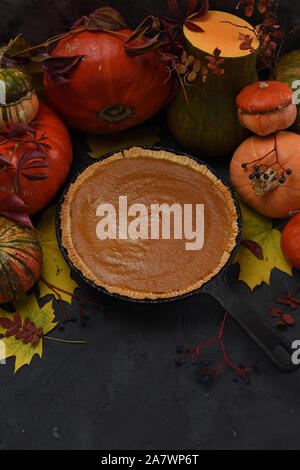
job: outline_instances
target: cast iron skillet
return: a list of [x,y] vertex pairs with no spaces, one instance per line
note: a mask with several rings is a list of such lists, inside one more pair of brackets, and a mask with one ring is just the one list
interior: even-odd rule
[[[224,184],[229,189],[237,211],[239,232],[236,240],[236,244],[227,263],[218,274],[200,288],[184,295],[168,299],[148,300],[131,299],[120,295],[108,292],[105,288],[98,286],[88,279],[84,277],[80,271],[75,267],[69,258],[67,251],[62,244],[61,223],[61,207],[69,187],[66,188],[59,203],[56,219],[56,229],[57,237],[60,249],[64,257],[71,268],[77,275],[83,281],[99,291],[106,294],[125,301],[140,303],[154,304],[164,302],[169,302],[197,294],[206,294],[217,300],[222,307],[228,312],[246,333],[263,351],[267,356],[275,368],[282,372],[287,373],[296,371],[298,367],[292,364],[291,359],[293,350],[289,341],[266,323],[260,315],[253,311],[251,307],[239,297],[236,296],[233,288],[229,284],[227,276],[228,269],[232,262],[237,252],[241,241],[242,225],[241,214],[239,206],[235,196],[231,188],[226,181],[205,163],[185,153],[164,148],[152,147],[141,147],[154,151],[158,151],[162,150],[169,151],[175,154],[187,156],[208,167]],[[117,152],[114,151],[98,159],[102,160],[111,156]],[[77,178],[86,168],[84,168],[74,177],[70,184],[74,183]],[[281,355],[276,354],[281,348]],[[286,357],[282,358],[283,351]]]

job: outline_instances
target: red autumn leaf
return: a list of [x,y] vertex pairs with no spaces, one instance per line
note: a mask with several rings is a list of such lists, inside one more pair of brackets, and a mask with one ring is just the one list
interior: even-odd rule
[[32,339],[34,335],[34,334],[30,332],[25,336],[24,336],[22,340],[24,344],[27,344],[32,341]]
[[188,17],[194,12],[197,6],[198,0],[188,0],[188,5],[186,15]]
[[19,326],[17,325],[15,326],[10,327],[12,328],[7,329],[6,333],[5,334],[6,337],[14,336],[18,331],[19,330]]
[[23,323],[23,328],[26,330],[30,329],[29,328],[30,323],[30,319],[27,317],[26,317]]
[[36,335],[40,336],[39,337],[43,336],[43,329],[44,328],[40,327],[36,330]]
[[275,323],[276,326],[282,328],[284,328],[288,325],[282,320],[280,320]]
[[13,320],[14,325],[19,326],[21,326],[22,323],[20,315],[17,313],[15,313],[14,316],[14,322]]
[[142,44],[133,46],[130,46],[127,44],[124,45],[125,49],[128,54],[141,55],[148,53],[156,49],[165,43],[160,40],[160,34],[157,34],[157,35]]
[[18,340],[21,339],[29,333],[27,331],[23,329],[19,329],[19,331],[15,334],[15,338]]
[[290,325],[294,325],[295,323],[295,321],[293,317],[289,314],[286,314],[286,313],[282,315],[282,319],[286,324]]
[[176,16],[180,18],[184,17],[183,16],[182,13],[179,8],[177,0],[168,0],[168,7],[171,12]]
[[138,28],[130,35],[128,37],[124,42],[123,44],[127,44],[131,42],[139,39],[145,35],[149,30],[151,28],[148,26],[144,26],[146,27],[142,27]]
[[281,318],[281,316],[285,313],[282,310],[275,307],[273,307],[270,312],[271,316],[275,318]]
[[40,337],[36,334],[32,336],[31,340],[30,340],[32,345],[33,345],[37,344],[40,340]]
[[[9,194],[0,204],[0,214],[16,222],[24,225],[30,228],[34,228],[33,227],[24,202],[22,200],[17,194]],[[16,177],[15,182],[17,185]]]
[[263,260],[263,250],[262,248],[257,242],[249,240],[242,240],[241,245],[243,246],[252,252],[252,254],[258,258],[258,259]]
[[3,318],[0,318],[0,324],[3,328],[7,329],[13,326],[13,321],[5,317],[1,317]]
[[204,30],[202,28],[191,21],[187,21],[187,19],[184,23],[187,28],[192,31],[197,32],[204,32]]

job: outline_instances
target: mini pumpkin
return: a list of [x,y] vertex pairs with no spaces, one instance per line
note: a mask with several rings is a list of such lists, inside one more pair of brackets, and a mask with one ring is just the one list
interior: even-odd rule
[[296,211],[300,209],[300,190],[299,186],[300,176],[300,135],[291,132],[281,131],[273,135],[265,137],[253,136],[244,141],[239,147],[234,154],[230,166],[230,178],[233,186],[242,200],[262,214],[274,218],[284,218],[289,216],[290,211]]
[[26,292],[33,286],[38,279],[42,263],[42,250],[36,237],[32,229],[0,215],[0,303],[7,303],[12,301]]
[[28,74],[22,69],[14,67],[0,68],[0,131],[7,131],[13,123],[19,123],[28,124],[36,117],[39,107],[39,100],[33,88],[31,80]]
[[256,134],[262,136],[266,136],[275,132],[289,128],[295,122],[297,114],[297,109],[296,105],[293,101],[293,94],[292,90],[287,84],[277,81],[269,81],[265,82],[257,82],[245,87],[237,97],[238,116],[241,124]]

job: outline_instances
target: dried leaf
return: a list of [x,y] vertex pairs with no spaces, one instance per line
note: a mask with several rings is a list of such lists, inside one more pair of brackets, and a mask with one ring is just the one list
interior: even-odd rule
[[0,204],[0,214],[16,222],[27,226],[33,228],[30,218],[28,214],[26,206],[22,199],[16,194],[12,193],[2,200]]
[[142,55],[150,52],[153,51],[158,48],[162,45],[164,44],[164,42],[160,40],[160,34],[157,34],[152,38],[138,45],[132,45],[124,44],[124,47],[126,51],[130,56],[130,54],[137,55]]
[[[15,38],[10,40],[9,43],[1,47],[0,48],[0,66],[9,66],[5,64],[9,61],[9,55],[17,51],[25,49],[27,47],[27,43],[25,41],[22,36],[22,34],[20,34]],[[5,55],[7,56],[6,57],[2,64],[2,61]],[[13,65],[13,63],[10,64]]]
[[127,27],[126,23],[122,15],[116,10],[110,7],[102,7],[97,9],[88,16],[83,16],[73,24],[72,29],[74,29],[84,24],[86,26],[91,30],[96,31],[106,30],[115,31],[122,29],[126,29]]
[[168,0],[168,7],[169,9],[176,17],[181,18],[183,17],[182,13],[179,8],[177,0]]
[[263,282],[270,285],[270,276],[274,267],[292,276],[292,267],[283,255],[280,247],[281,233],[277,230],[272,228],[272,220],[259,214],[255,211],[239,201],[242,213],[243,227],[243,238],[247,240],[252,240],[262,247],[264,255],[264,259],[260,260],[250,252],[248,248],[241,246],[234,261],[240,264],[240,272],[239,279],[245,282],[252,290]]
[[83,55],[73,56],[50,56],[45,53],[43,60],[41,60],[42,66],[44,70],[48,75],[55,85],[60,86],[65,84],[70,81],[68,74],[76,68],[83,58]]
[[145,35],[149,30],[150,28],[149,26],[145,26],[145,27],[138,28],[125,40],[123,44],[127,44],[131,42],[139,39]]
[[116,10],[110,7],[101,7],[93,12],[88,16],[88,20],[98,26],[98,27],[107,29],[113,31],[122,29],[127,28],[126,22],[120,13]]
[[[45,334],[52,330],[57,323],[53,323],[54,319],[54,310],[52,306],[52,302],[47,303],[44,307],[40,308],[33,293],[31,296],[25,296],[14,304],[19,316],[24,328],[25,324],[24,320],[28,317],[27,325],[31,325],[31,323],[42,329]],[[0,360],[3,360],[12,356],[15,356],[15,372],[24,365],[30,363],[34,355],[37,354],[42,358],[43,344],[43,340],[39,338],[39,341],[34,344],[28,343],[26,344],[23,342],[25,337],[17,339],[16,336],[10,335],[12,336],[5,336],[2,338],[5,348],[0,348]],[[10,319],[12,314],[6,312],[0,308],[0,317]],[[6,333],[6,329],[0,321],[0,334],[5,335]],[[19,331],[19,327],[15,328]],[[31,331],[29,336],[32,335]]]
[[187,19],[184,23],[185,26],[190,30],[196,32],[206,32],[198,25],[197,25],[191,21],[187,21]]
[[188,17],[194,12],[197,6],[198,0],[188,0],[188,3],[186,15]]
[[295,324],[295,320],[292,316],[292,315],[285,313],[282,316],[282,320],[288,325],[293,325]]
[[[55,205],[45,211],[38,226],[37,236],[43,251],[43,262],[41,272],[41,276],[53,285],[57,286],[62,289],[67,291],[73,293],[77,285],[70,276],[70,269],[64,259],[59,248],[56,235],[55,219],[57,206]],[[46,295],[51,294],[58,298],[51,289],[40,280],[38,283],[41,298]],[[71,304],[71,298],[68,294],[61,293],[61,299]]]
[[258,259],[262,260],[263,258],[263,250],[261,246],[256,242],[251,240],[242,240],[241,245],[250,250]]

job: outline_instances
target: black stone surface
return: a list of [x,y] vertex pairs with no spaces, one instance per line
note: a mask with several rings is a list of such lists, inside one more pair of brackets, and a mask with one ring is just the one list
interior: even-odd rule
[[[224,313],[218,305],[208,297],[199,296],[167,305],[143,306],[111,300],[82,285],[80,296],[102,303],[104,307],[88,309],[91,318],[86,327],[81,327],[79,322],[68,324],[64,332],[55,331],[55,335],[64,339],[87,339],[88,344],[84,346],[45,341],[43,359],[34,358],[31,366],[23,368],[13,375],[13,359],[0,366],[0,449],[194,449],[299,449],[300,385],[300,374],[283,375],[274,370],[258,349],[229,317],[224,330],[224,341],[229,357],[235,364],[256,365],[258,369],[250,373],[251,384],[247,385],[230,369],[225,369],[209,384],[200,383],[190,359],[180,367],[175,366],[175,349],[177,344],[197,345],[217,336]],[[31,38],[40,39],[61,30],[78,16],[106,2],[48,1],[2,0],[0,7],[0,34],[6,39],[22,30]],[[269,311],[274,304],[274,298],[286,290],[296,291],[300,286],[300,273],[295,270],[293,278],[275,269],[271,275],[271,286],[263,285],[251,293],[245,284],[236,282],[236,293],[270,322]],[[135,1],[110,1],[111,6],[117,6],[132,19],[145,16],[145,11],[162,12],[164,1]],[[85,136],[72,132],[75,156],[70,177],[89,161]],[[283,18],[291,24],[300,20],[299,3],[283,1]],[[215,343],[208,347],[203,356],[219,365],[223,359]],[[298,323],[285,333],[291,341],[300,338],[300,308],[294,313]],[[176,145],[165,129],[161,134],[161,143],[172,148]],[[227,176],[228,160],[209,163]],[[66,309],[71,315],[78,316],[80,306],[75,302]],[[225,1],[216,3],[220,9],[231,2]],[[61,316],[58,303],[56,307],[58,320]],[[239,274],[235,265],[233,275]],[[155,119],[163,120],[163,113]]]

